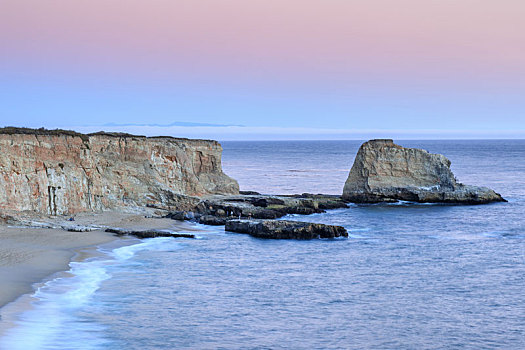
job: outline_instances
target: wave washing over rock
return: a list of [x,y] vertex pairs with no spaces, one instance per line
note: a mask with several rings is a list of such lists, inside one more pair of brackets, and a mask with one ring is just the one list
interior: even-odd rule
[[499,194],[488,188],[461,184],[457,182],[450,168],[451,161],[441,154],[431,154],[424,150],[415,148],[405,148],[395,144],[389,139],[380,139],[367,141],[360,147],[343,190],[343,199],[351,202],[364,203],[370,203],[401,200],[419,202],[432,202],[478,204],[500,201],[505,201]]
[[138,206],[150,206],[168,209],[172,206],[179,208],[195,204],[191,197],[212,194],[238,194],[239,188],[237,182],[223,173],[221,166],[221,146],[217,141],[184,139],[168,137],[147,137],[116,133],[80,134],[72,131],[35,129],[5,128],[0,131],[0,209],[18,211],[27,210],[43,214],[56,215]]

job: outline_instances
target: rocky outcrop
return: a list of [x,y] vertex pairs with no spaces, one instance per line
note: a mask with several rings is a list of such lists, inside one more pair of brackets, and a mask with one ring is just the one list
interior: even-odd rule
[[420,202],[438,202],[449,203],[482,204],[497,201],[505,201],[501,196],[489,188],[464,185],[457,182],[450,168],[450,161],[445,156],[438,154],[431,154],[424,150],[412,148],[407,148],[394,144],[392,140],[386,139],[367,141],[360,147],[343,190],[343,200],[360,203],[370,203],[401,200]]
[[52,215],[71,214],[86,211],[100,211],[110,209],[140,206],[158,207],[164,209],[193,207],[200,201],[197,197],[213,194],[237,194],[239,190],[237,182],[224,174],[221,168],[221,146],[217,141],[181,139],[169,137],[149,137],[111,133],[81,134],[70,131],[36,129],[0,128],[0,210],[29,211]]
[[132,236],[143,239],[148,238],[166,237],[177,238],[195,238],[195,234],[181,233],[173,232],[166,230],[131,230],[116,228],[109,228],[104,231],[106,232],[113,233],[119,236]]
[[225,225],[226,221],[237,218],[272,219],[277,219],[289,214],[298,214],[307,215],[317,213],[323,213],[326,209],[347,208],[347,204],[339,196],[327,195],[316,195],[310,194],[279,196],[264,195],[257,194],[255,195],[231,195],[227,196],[221,195],[209,196],[204,199],[190,211],[178,211],[170,212],[167,217],[177,220],[193,220],[205,225]]
[[225,230],[237,233],[245,233],[257,238],[274,239],[294,239],[307,240],[319,238],[325,238],[348,237],[348,233],[344,227],[338,226],[304,222],[277,220],[231,220],[226,222]]

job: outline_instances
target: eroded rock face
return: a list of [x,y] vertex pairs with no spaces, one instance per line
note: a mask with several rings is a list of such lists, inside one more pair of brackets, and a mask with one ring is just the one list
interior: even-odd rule
[[438,154],[431,154],[424,150],[412,148],[407,148],[394,144],[392,140],[386,139],[366,141],[359,150],[343,190],[343,199],[351,202],[366,203],[401,200],[420,202],[438,202],[479,204],[497,201],[505,201],[500,195],[485,187],[469,186],[458,183],[455,178],[450,168],[450,162],[445,156]]
[[213,194],[237,194],[239,190],[237,182],[223,173],[221,167],[221,145],[215,141],[180,139],[168,137],[147,138],[142,136],[103,133],[86,135],[69,132],[23,129],[19,132],[15,129],[0,129],[0,209],[22,211],[26,210],[53,215],[70,214],[86,211],[96,211],[133,206],[157,206],[163,208],[193,206],[198,199],[192,200],[190,196],[199,196]]

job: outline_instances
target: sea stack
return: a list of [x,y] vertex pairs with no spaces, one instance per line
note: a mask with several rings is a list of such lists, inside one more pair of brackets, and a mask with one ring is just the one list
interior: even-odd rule
[[361,203],[370,203],[385,202],[401,200],[418,202],[439,203],[483,204],[491,202],[499,202],[506,201],[500,195],[489,188],[465,185],[457,182],[450,168],[451,161],[441,154],[432,154],[422,149],[406,148],[396,144],[390,139],[377,139],[366,142],[360,147],[343,190],[343,199],[350,202]]

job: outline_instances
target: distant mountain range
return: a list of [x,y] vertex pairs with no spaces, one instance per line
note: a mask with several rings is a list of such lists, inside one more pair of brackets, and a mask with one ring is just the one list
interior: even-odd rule
[[192,122],[173,122],[169,124],[145,123],[125,123],[121,124],[117,123],[108,123],[101,126],[115,127],[132,126],[155,127],[171,127],[175,126],[188,127],[233,127],[231,126],[240,127],[244,127],[244,125],[224,124],[199,123]]

